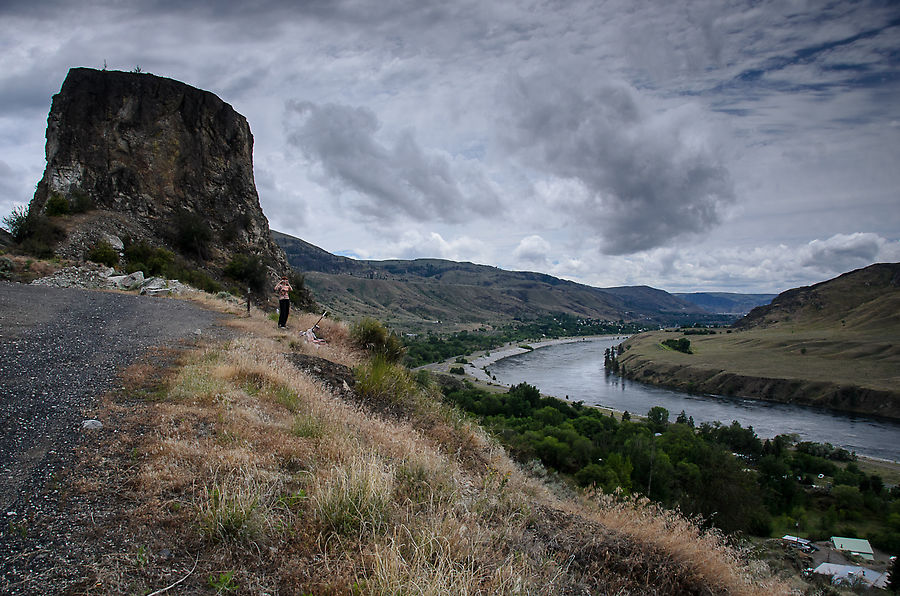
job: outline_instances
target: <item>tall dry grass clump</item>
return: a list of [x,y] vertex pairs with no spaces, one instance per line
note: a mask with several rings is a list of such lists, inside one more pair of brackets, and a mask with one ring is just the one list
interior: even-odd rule
[[[677,514],[601,496],[559,500],[544,485],[522,472],[480,426],[440,400],[439,393],[383,354],[367,357],[344,324],[321,321],[320,333],[329,343],[309,344],[297,333],[319,317],[292,314],[292,330],[279,330],[259,312],[229,320],[234,338],[193,352],[152,391],[131,392],[121,398],[140,401],[134,415],[142,431],[132,450],[121,453],[133,504],[129,539],[156,552],[166,548],[174,556],[133,567],[123,557],[99,558],[94,570],[97,578],[117,578],[139,591],[151,592],[179,577],[196,562],[197,569],[179,586],[191,592],[227,582],[237,593],[441,594],[664,593],[750,593],[761,584],[741,570],[740,553]],[[292,354],[314,356],[353,369],[352,398],[292,364]],[[661,582],[669,573],[677,580]]]

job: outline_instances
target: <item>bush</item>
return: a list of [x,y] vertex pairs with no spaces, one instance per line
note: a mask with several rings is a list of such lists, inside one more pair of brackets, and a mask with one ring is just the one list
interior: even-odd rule
[[66,236],[64,230],[53,222],[49,217],[41,214],[31,214],[30,209],[23,215],[24,210],[14,211],[15,221],[9,224],[15,228],[14,238],[20,243],[20,249],[24,252],[40,258],[51,258],[54,254],[53,248]]
[[87,260],[113,267],[117,265],[119,261],[119,254],[107,241],[103,241],[91,247],[86,256]]
[[289,294],[292,303],[302,310],[309,312],[317,310],[318,306],[310,290],[306,287],[304,276],[294,272],[289,274],[289,281],[293,289]]
[[4,227],[13,237],[18,242],[24,241],[24,235],[27,225],[28,209],[24,206],[16,206],[11,213],[3,218]]
[[91,210],[95,208],[95,204],[92,197],[85,192],[79,189],[71,191],[70,199],[71,211],[73,213],[83,213]]
[[459,375],[463,375],[466,373],[465,372],[463,367],[452,367],[449,369],[449,373]]
[[46,202],[45,207],[45,212],[47,216],[55,216],[66,215],[70,213],[70,205],[68,200],[59,193],[52,193]]
[[14,268],[13,261],[6,257],[0,257],[0,279],[11,279]]
[[253,292],[260,293],[265,291],[267,283],[267,275],[266,268],[261,259],[258,255],[235,254],[224,270],[224,274],[229,277],[250,287]]
[[199,259],[206,259],[208,255],[208,249],[212,236],[212,232],[208,224],[202,216],[188,212],[182,212],[176,215],[175,234],[175,245],[186,254],[196,255]]
[[174,253],[165,249],[151,246],[144,242],[137,243],[125,242],[124,256],[126,261],[126,272],[131,273],[137,271],[143,271],[146,277],[155,276],[171,277],[167,274],[172,269],[175,259]]
[[394,363],[399,362],[406,352],[398,335],[394,332],[390,332],[381,322],[368,317],[351,325],[350,336],[357,347],[364,349],[374,355],[382,356],[389,362]]
[[684,337],[679,339],[669,339],[662,342],[662,345],[666,346],[674,350],[682,352],[688,354],[692,353],[690,346],[690,341]]

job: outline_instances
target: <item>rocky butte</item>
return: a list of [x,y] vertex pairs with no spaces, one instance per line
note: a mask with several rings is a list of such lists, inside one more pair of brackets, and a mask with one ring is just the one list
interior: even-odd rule
[[58,255],[80,260],[93,245],[105,241],[118,248],[127,239],[170,248],[212,271],[219,272],[234,254],[256,255],[276,273],[290,269],[283,251],[271,238],[268,222],[261,209],[253,175],[253,138],[246,119],[214,94],[174,80],[144,73],[72,68],[68,74],[59,93],[53,97],[46,134],[46,168],[30,206],[30,213],[46,213],[49,205],[64,200],[73,211],[85,203],[92,209],[67,221],[67,237],[55,248]]

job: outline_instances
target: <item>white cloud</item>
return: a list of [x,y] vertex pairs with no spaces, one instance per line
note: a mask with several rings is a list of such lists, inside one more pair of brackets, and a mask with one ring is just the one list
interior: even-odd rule
[[522,239],[516,248],[513,252],[513,256],[518,262],[532,266],[542,266],[546,267],[548,263],[548,256],[551,252],[551,245],[539,235],[532,235]]
[[416,229],[406,229],[395,239],[382,238],[377,247],[377,253],[366,247],[358,247],[353,252],[363,259],[375,258],[380,260],[389,259],[413,259],[425,256],[457,261],[469,261],[480,262],[478,256],[484,253],[485,247],[484,241],[464,236],[447,241],[440,233],[434,231],[426,232]]

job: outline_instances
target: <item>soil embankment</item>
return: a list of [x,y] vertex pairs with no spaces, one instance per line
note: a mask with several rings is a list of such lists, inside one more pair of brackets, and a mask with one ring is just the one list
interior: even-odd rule
[[[86,416],[93,415],[100,396],[118,385],[120,373],[154,347],[188,344],[211,334],[220,315],[185,301],[105,292],[0,282],[0,470],[4,476],[0,486],[0,508],[6,523],[0,526],[0,570],[4,578],[0,592],[35,567],[53,564],[46,552],[65,553],[68,528],[60,521],[66,517],[59,490],[60,480],[72,471],[76,447],[85,435],[81,425]],[[20,557],[19,552],[40,553],[33,557]]]
[[[857,373],[843,371],[844,362],[829,353],[819,358],[811,351],[782,346],[780,341],[765,346],[760,338],[736,338],[719,335],[691,339],[693,354],[685,354],[666,349],[661,344],[662,335],[655,333],[638,336],[624,343],[625,350],[619,358],[620,372],[627,378],[686,392],[722,395],[825,408],[845,412],[900,420],[900,391],[890,388],[889,383],[878,383],[875,369],[868,375],[864,369],[869,363],[858,361],[858,366],[864,371]],[[739,349],[730,350],[738,345],[744,345]]]

